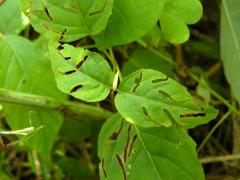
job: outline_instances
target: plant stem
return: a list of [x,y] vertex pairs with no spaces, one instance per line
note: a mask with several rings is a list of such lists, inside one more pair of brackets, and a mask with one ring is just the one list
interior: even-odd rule
[[240,115],[240,111],[238,110],[232,105],[223,97],[210,87],[207,83],[200,80],[197,76],[190,72],[189,71],[189,75],[196,81],[201,84],[208,89],[209,92],[216,98],[223,102],[229,109],[230,110],[234,113],[238,115]]
[[109,48],[109,53],[106,51],[104,51],[104,52],[108,58],[111,62],[112,65],[115,72],[116,74],[118,71],[120,81],[122,81],[122,76],[120,68],[116,59],[113,52],[112,48]]
[[207,157],[200,159],[200,162],[203,164],[218,162],[221,162],[235,160],[239,160],[240,158],[240,154],[233,154],[231,155],[221,156],[211,157]]
[[232,111],[229,111],[223,116],[222,117],[215,125],[204,139],[203,142],[202,142],[197,150],[198,153],[204,146],[209,139],[218,127],[229,117],[230,114],[231,116]]
[[62,113],[67,114],[74,114],[79,116],[83,119],[85,118],[93,120],[104,120],[110,117],[113,113],[107,110],[103,109],[102,108],[90,105],[81,103],[77,103],[69,101],[59,101],[53,98],[45,96],[42,96],[24,93],[14,91],[0,88],[0,102],[6,103],[23,105],[42,108],[46,108],[56,110],[61,110]]
[[153,48],[148,46],[147,45],[144,41],[140,40],[135,41],[142,46],[155,54],[161,58],[168,63],[173,65],[174,63],[174,61],[172,60],[173,59],[167,56],[162,53],[161,53]]

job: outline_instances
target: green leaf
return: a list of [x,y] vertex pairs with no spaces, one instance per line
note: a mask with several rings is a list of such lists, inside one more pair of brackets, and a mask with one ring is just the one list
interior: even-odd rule
[[[38,48],[35,47],[33,43],[21,37],[13,35],[8,35],[0,37],[0,87],[3,88],[28,93],[40,95],[45,95],[53,97],[57,99],[61,99],[66,98],[57,90],[52,71],[51,70],[49,61]],[[58,112],[51,110],[25,106],[21,105],[14,105],[4,104],[3,106],[8,122],[12,129],[22,129],[33,125],[36,128],[43,126],[40,130],[36,132],[33,136],[24,142],[26,144],[39,152],[46,157],[49,156],[52,146],[62,122],[62,116]]]
[[127,44],[136,40],[140,38],[150,30],[156,23],[159,16],[159,0],[151,0],[151,2],[148,0],[114,0],[114,5],[112,14],[105,29],[101,34],[94,37],[96,43],[100,49],[105,49],[112,46]]
[[24,29],[25,25],[27,22],[27,20],[23,13],[21,12],[19,4],[17,0],[8,0],[4,2],[2,3],[4,4],[0,4],[0,33],[9,34],[16,34],[20,33],[20,31]]
[[[142,69],[151,69],[160,71],[167,75],[167,76],[172,77],[174,76],[173,69],[172,65],[164,61],[164,59],[147,50],[136,50],[134,51],[133,51],[129,59],[124,65],[122,69],[122,73],[125,77],[126,76],[137,70]],[[169,57],[169,54],[165,51],[163,50],[158,52],[165,56]]]
[[223,62],[226,77],[232,88],[232,90],[238,101],[239,103],[240,101],[240,84],[239,78],[240,56],[240,22],[239,24],[240,13],[239,11],[240,1],[231,0],[225,1],[227,0],[223,0],[222,2],[221,17],[221,55]]
[[188,92],[186,88],[167,76],[160,72],[148,69],[143,69],[135,72],[123,79],[123,80],[118,89],[119,93],[115,96],[115,104],[117,109],[122,116],[129,122],[142,127],[163,126],[168,127],[177,124],[185,127],[186,128],[191,128],[201,124],[204,124],[215,118],[217,114],[217,110],[210,106],[205,107],[207,108],[202,108],[196,105],[191,96]]
[[140,128],[130,124],[123,120],[119,114],[116,114],[104,124],[101,130],[99,138],[99,154],[100,162],[99,167],[101,179],[118,180],[122,179],[135,180],[162,180],[169,179],[200,180],[204,179],[203,171],[200,163],[197,158],[194,141],[190,138],[184,130],[179,128],[167,128],[163,127],[159,128]]
[[85,101],[92,102],[100,101],[106,98],[110,91],[114,77],[114,74],[106,60],[98,54],[81,48],[76,48],[72,46],[67,44],[61,45],[54,41],[51,41],[49,44],[50,55],[53,69],[57,83],[59,89],[65,93],[72,95],[72,96]]
[[37,31],[41,33],[45,33],[49,37],[54,36],[58,37],[60,41],[68,42],[72,41],[91,35],[95,35],[100,33],[104,29],[111,14],[113,4],[112,0],[97,0],[93,1],[85,0],[69,0],[65,1],[53,0],[33,0],[35,1],[27,0],[21,0],[22,5],[25,9],[25,13],[29,16],[31,23]]
[[188,40],[190,34],[187,25],[196,23],[201,17],[202,15],[202,8],[201,4],[199,0],[166,0],[162,1],[162,6],[159,20],[161,25],[163,35],[166,40],[172,43],[182,43]]

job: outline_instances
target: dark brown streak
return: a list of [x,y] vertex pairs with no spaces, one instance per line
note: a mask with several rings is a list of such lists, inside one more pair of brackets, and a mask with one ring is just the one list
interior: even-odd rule
[[70,92],[73,93],[77,91],[78,90],[83,87],[82,85],[78,85],[74,87],[73,87]]
[[132,142],[131,142],[128,154],[128,158],[130,156],[133,148],[134,143],[135,143],[138,136],[136,135],[134,135],[133,138]]
[[67,30],[67,28],[64,28],[62,32],[60,34],[60,40],[62,40],[63,39],[65,34],[66,34]]
[[64,46],[60,45],[57,47],[57,50],[63,50],[64,48]]
[[126,163],[128,153],[128,149],[130,140],[131,131],[131,127],[129,124],[128,130],[128,134],[127,139],[124,150],[124,162]]
[[44,11],[45,13],[47,17],[48,17],[50,21],[53,21],[53,18],[50,14],[48,9],[47,8],[46,6],[44,9]]
[[77,71],[75,70],[72,70],[68,71],[63,74],[68,75],[75,73]]
[[160,79],[156,79],[152,80],[152,83],[159,83],[164,82],[168,80],[168,79],[167,75],[165,78]]
[[72,58],[70,57],[64,57],[65,60],[70,60]]
[[152,119],[148,113],[146,108],[144,107],[142,107],[142,110],[145,115],[148,119],[149,120],[155,124],[156,125],[160,127],[162,125],[160,124],[156,121]]
[[181,124],[175,120],[175,119],[169,110],[164,108],[163,111],[167,116],[168,118],[174,125],[179,126],[180,125],[181,127]]
[[165,96],[170,99],[174,101],[175,101],[169,94],[161,90],[157,91],[164,96]]
[[107,178],[107,174],[104,166],[104,159],[101,160],[101,161],[103,173],[104,173],[105,178]]
[[185,100],[181,101],[173,99],[167,92],[161,90],[157,91],[164,96],[170,99],[171,100],[176,102],[177,103],[181,103],[189,101],[190,100]]
[[79,69],[86,60],[87,60],[88,56],[86,56],[88,55],[84,56],[83,60],[82,60],[76,65],[76,69]]
[[136,84],[136,85],[133,90],[133,93],[136,93],[137,88],[141,85],[140,84]]
[[136,84],[134,88],[133,89],[133,93],[136,93],[137,88],[139,87],[142,80],[142,76],[143,76],[141,72],[138,78],[135,78],[135,84]]
[[117,140],[118,137],[121,132],[122,129],[124,124],[124,122],[122,119],[121,125],[118,131],[119,132],[115,132],[108,138],[111,140]]
[[193,117],[202,117],[206,116],[206,113],[197,113],[195,114],[186,114],[180,115],[180,118],[184,118]]
[[140,84],[142,80],[143,75],[142,74],[141,72],[138,78],[135,78],[135,84]]
[[118,154],[116,154],[116,157],[121,168],[123,172],[124,180],[127,180],[127,178],[124,166],[122,160]]

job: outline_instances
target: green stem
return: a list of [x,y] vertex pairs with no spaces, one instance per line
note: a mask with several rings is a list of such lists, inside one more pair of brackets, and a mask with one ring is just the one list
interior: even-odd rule
[[114,69],[115,73],[118,72],[119,74],[119,78],[121,82],[122,80],[122,76],[120,68],[116,59],[113,52],[112,48],[109,48],[109,53],[106,51],[104,52],[110,61]]
[[231,116],[232,111],[229,111],[223,116],[222,117],[215,125],[204,139],[203,142],[202,142],[197,150],[198,154],[200,151],[204,146],[209,139],[218,127],[229,117],[230,114]]
[[67,115],[76,115],[80,117],[83,119],[85,118],[93,120],[104,120],[110,117],[113,113],[107,110],[94,106],[86,104],[81,103],[77,103],[69,101],[59,101],[53,98],[45,96],[42,96],[24,93],[8,90],[0,88],[0,102],[13,104],[24,105],[34,107],[44,108],[56,110],[61,110],[61,112]]
[[209,92],[216,98],[218,99],[226,105],[229,109],[230,110],[234,113],[238,115],[240,115],[240,111],[238,110],[232,105],[223,97],[214,90],[205,82],[203,83],[197,76],[190,72],[191,73],[189,73],[192,78],[196,81],[201,84],[205,87],[206,87]]
[[141,40],[137,40],[136,42],[142,46],[155,54],[161,58],[168,63],[173,65],[174,63],[174,61],[172,60],[173,59],[167,56],[162,53],[161,53],[155,49],[151,47],[148,46],[145,42]]

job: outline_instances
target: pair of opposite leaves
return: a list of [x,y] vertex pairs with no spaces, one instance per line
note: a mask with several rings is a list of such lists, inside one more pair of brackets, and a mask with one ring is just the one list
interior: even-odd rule
[[171,43],[181,43],[185,41],[189,38],[189,32],[187,24],[192,24],[198,21],[202,15],[202,7],[199,0],[152,0],[150,3],[149,0],[98,0],[94,1],[84,0],[69,0],[65,1],[47,0],[41,0],[29,1],[21,0],[25,12],[30,18],[31,23],[38,32],[46,34],[48,36],[57,36],[60,41],[69,42],[91,35],[100,49],[105,49],[112,46],[126,44],[134,41],[140,38],[151,30],[156,24],[158,20],[160,21],[161,29],[164,38]]
[[[186,128],[191,128],[201,124],[204,124],[215,118],[217,112],[211,105],[201,109],[193,100],[192,96],[188,92],[186,88],[162,73],[151,69],[141,69],[124,78],[117,90],[117,94],[115,98],[115,105],[120,114],[129,122],[142,127],[163,126],[168,127],[177,124]],[[103,100],[107,97],[111,90],[114,79],[114,75],[107,61],[100,55],[81,48],[77,48],[67,44],[61,45],[55,41],[51,41],[49,47],[52,65],[58,87],[60,90],[77,98],[89,102],[95,102]]]

